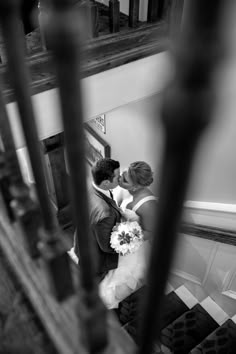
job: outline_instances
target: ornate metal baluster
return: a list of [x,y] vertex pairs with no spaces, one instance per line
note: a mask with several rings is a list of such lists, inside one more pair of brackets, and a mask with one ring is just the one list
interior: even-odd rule
[[81,47],[82,43],[81,37],[84,29],[81,24],[80,12],[73,12],[65,0],[58,1],[54,0],[54,10],[51,16],[50,24],[47,35],[50,40],[50,45],[53,51],[58,81],[60,92],[67,152],[70,174],[70,180],[72,208],[74,223],[77,228],[78,242],[80,250],[80,258],[81,284],[83,288],[80,292],[79,296],[81,296],[84,303],[84,308],[79,319],[83,322],[82,326],[85,330],[86,343],[89,348],[89,352],[94,353],[104,349],[107,343],[106,310],[98,295],[98,290],[95,278],[95,274],[88,214],[88,207],[86,177],[86,168],[83,123],[82,100],[80,82]]
[[[15,219],[14,214],[10,205],[13,198],[12,194],[10,190],[10,170],[7,165],[7,158],[5,150],[11,151],[14,150],[16,160],[15,161],[18,168],[18,172],[20,173],[20,169],[18,163],[15,150],[12,146],[14,147],[13,139],[11,135],[10,126],[8,121],[4,103],[3,100],[1,90],[0,93],[0,131],[1,137],[0,160],[0,178],[1,192],[4,200],[7,213],[10,221],[14,221]],[[11,156],[8,157],[11,159]]]
[[0,151],[0,189],[5,205],[6,211],[8,215],[10,221],[13,222],[15,219],[14,214],[11,207],[11,203],[13,199],[10,189],[10,175],[8,167],[7,169],[6,158],[6,154],[2,151]]
[[118,0],[109,0],[109,22],[110,32],[112,33],[119,32],[120,26],[120,1]]
[[11,177],[12,181],[18,185],[23,185],[24,183],[19,164],[16,152],[14,141],[12,134],[10,125],[5,106],[3,99],[1,89],[0,92],[0,133],[4,149],[7,157],[9,168],[11,172]]
[[188,0],[189,12],[186,16],[186,26],[182,33],[179,44],[174,51],[174,56],[176,68],[176,73],[173,81],[167,89],[164,98],[162,114],[165,131],[165,144],[162,171],[159,192],[159,198],[156,230],[150,264],[150,271],[148,276],[149,292],[145,303],[143,325],[141,332],[142,338],[140,353],[151,354],[153,340],[159,333],[159,322],[163,296],[176,241],[176,236],[179,226],[182,208],[187,187],[194,153],[201,133],[210,121],[215,92],[212,86],[212,77],[223,51],[220,39],[220,20],[224,1],[207,2],[203,0]]
[[37,246],[39,238],[39,230],[42,225],[42,219],[38,204],[31,197],[29,188],[24,183],[19,164],[9,121],[1,93],[0,91],[0,128],[3,145],[5,150],[1,157],[4,161],[5,165],[5,173],[7,170],[7,177],[1,181],[5,184],[3,193],[7,193],[8,198],[8,202],[7,206],[9,215],[12,220],[17,217],[22,225],[25,234],[25,238],[28,249],[32,257],[39,257],[39,252]]
[[[63,299],[73,291],[72,281],[71,276],[68,257],[59,240],[59,233],[58,224],[48,196],[44,172],[44,165],[41,152],[39,146],[37,131],[33,111],[28,84],[29,80],[29,76],[24,59],[24,35],[22,31],[15,31],[20,28],[19,7],[19,0],[3,0],[0,4],[0,16],[3,34],[5,40],[7,56],[8,60],[9,72],[14,88],[22,124],[27,144],[33,172],[36,183],[37,192],[39,200],[44,223],[46,230],[42,230],[41,234],[43,241],[41,249],[43,257],[45,257],[51,279],[50,283],[56,295],[59,299]],[[63,286],[64,283],[68,286]]]
[[56,223],[55,216],[53,215],[51,206],[48,198],[44,174],[44,170],[42,156],[39,146],[36,126],[34,120],[34,115],[30,95],[30,91],[28,85],[29,81],[29,74],[24,61],[24,36],[23,32],[16,32],[14,28],[18,27],[19,17],[18,1],[15,0],[1,1],[1,18],[3,33],[5,40],[8,59],[9,72],[14,88],[20,115],[21,121],[29,151],[29,154],[36,183],[38,196],[42,209],[42,213],[46,229],[50,231],[55,228]]

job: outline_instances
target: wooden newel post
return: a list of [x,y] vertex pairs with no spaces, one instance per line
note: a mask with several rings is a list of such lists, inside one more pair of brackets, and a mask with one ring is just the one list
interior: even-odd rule
[[119,32],[120,26],[120,1],[116,0],[110,0],[109,3],[109,22],[110,32],[112,33]]
[[132,27],[137,27],[139,18],[139,10],[140,0],[130,0],[129,5],[129,26]]

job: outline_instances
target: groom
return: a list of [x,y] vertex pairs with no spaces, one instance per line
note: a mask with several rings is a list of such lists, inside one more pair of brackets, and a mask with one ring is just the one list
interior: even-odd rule
[[[121,215],[116,203],[113,199],[113,196],[111,190],[117,187],[120,177],[120,166],[119,162],[108,158],[101,158],[93,166],[91,171],[92,173],[93,181],[91,187],[88,192],[89,204],[89,221],[90,223],[93,246],[96,257],[96,274],[100,282],[103,279],[109,270],[117,268],[118,263],[118,255],[110,246],[110,238],[113,226],[120,221]],[[74,247],[75,254],[79,257],[79,250],[77,237],[75,234]]]

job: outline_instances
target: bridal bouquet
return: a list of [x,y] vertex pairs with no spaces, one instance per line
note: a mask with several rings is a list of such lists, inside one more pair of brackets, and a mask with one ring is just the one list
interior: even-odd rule
[[139,248],[143,241],[143,233],[141,228],[137,221],[127,221],[116,224],[113,228],[113,230],[111,234],[110,243],[111,247],[118,253],[124,255],[128,254],[129,253],[134,253]]

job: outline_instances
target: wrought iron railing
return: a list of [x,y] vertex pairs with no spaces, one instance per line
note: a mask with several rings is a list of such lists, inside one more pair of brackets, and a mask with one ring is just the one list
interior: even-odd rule
[[[119,329],[119,325],[108,313],[98,295],[98,287],[95,276],[92,250],[89,240],[90,228],[88,218],[88,208],[86,182],[85,153],[83,134],[83,105],[80,84],[81,49],[84,35],[80,19],[81,13],[71,10],[70,1],[63,0],[51,2],[52,9],[51,18],[45,33],[54,57],[60,94],[66,145],[71,176],[71,195],[74,224],[79,230],[79,241],[81,255],[80,268],[75,280],[80,286],[79,294],[74,295],[74,284],[67,254],[62,242],[63,234],[58,225],[47,194],[44,172],[44,165],[40,150],[32,105],[30,97],[28,72],[24,59],[23,32],[19,30],[19,2],[15,0],[2,0],[0,6],[0,16],[3,34],[6,45],[9,72],[17,103],[37,189],[38,202],[33,199],[23,182],[15,152],[14,143],[3,99],[0,102],[1,113],[0,122],[2,143],[1,156],[1,183],[3,203],[8,213],[3,210],[1,217],[2,235],[0,239],[0,246],[29,295],[30,300],[41,318],[59,353],[133,353],[138,349],[127,336]],[[147,354],[152,352],[152,345],[159,333],[159,320],[165,287],[175,247],[184,198],[188,184],[195,149],[200,135],[210,120],[214,94],[211,85],[214,70],[221,56],[222,50],[220,43],[220,20],[223,1],[206,2],[202,0],[191,1],[181,35],[173,52],[176,68],[176,75],[165,92],[162,113],[165,136],[165,143],[160,184],[158,192],[159,202],[156,218],[155,233],[148,275],[148,289],[143,308],[143,322],[141,327],[139,352]],[[149,15],[156,10],[156,2],[149,1]],[[111,8],[115,11],[117,1],[110,1]],[[138,2],[133,1],[131,7],[135,13]],[[42,290],[38,285],[41,276]],[[52,284],[53,294],[48,290]],[[45,280],[50,275],[49,283]]]

